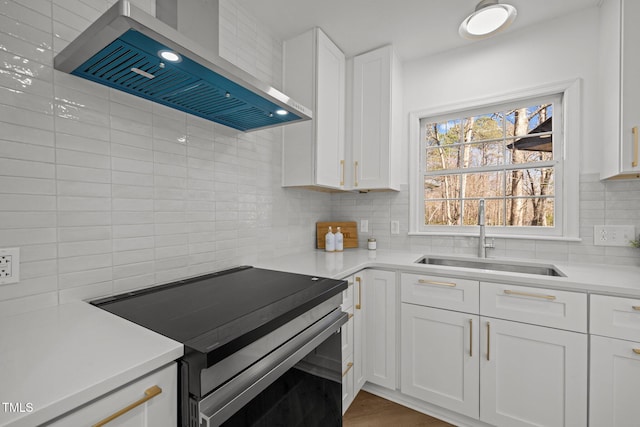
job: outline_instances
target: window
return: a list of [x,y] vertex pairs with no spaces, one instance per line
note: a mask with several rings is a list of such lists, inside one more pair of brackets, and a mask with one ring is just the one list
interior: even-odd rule
[[565,127],[566,90],[540,96],[520,97],[493,104],[454,110],[444,114],[411,114],[420,131],[412,134],[420,140],[413,148],[419,150],[419,163],[412,174],[412,183],[417,185],[412,198],[413,233],[442,234],[476,234],[480,199],[485,199],[487,232],[495,235],[514,236],[542,236],[565,238],[577,233],[577,225],[566,226],[566,214]]

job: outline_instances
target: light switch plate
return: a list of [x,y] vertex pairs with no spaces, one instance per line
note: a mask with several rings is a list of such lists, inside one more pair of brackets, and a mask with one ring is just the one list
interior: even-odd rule
[[399,230],[399,221],[395,220],[392,220],[391,223],[391,230],[390,230],[392,235],[398,235],[400,231]]
[[360,232],[362,233],[366,233],[369,231],[368,224],[368,220],[364,219],[361,219],[360,222]]
[[19,281],[19,248],[8,248],[4,249],[0,249],[0,285],[18,283]]

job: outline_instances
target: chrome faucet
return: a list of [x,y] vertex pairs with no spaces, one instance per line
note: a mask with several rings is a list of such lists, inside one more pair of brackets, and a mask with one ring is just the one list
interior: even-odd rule
[[485,224],[485,199],[480,199],[479,203],[478,220],[478,224],[480,228],[479,234],[478,253],[478,258],[486,258],[486,248],[495,248],[495,242],[493,238],[491,243],[486,243]]

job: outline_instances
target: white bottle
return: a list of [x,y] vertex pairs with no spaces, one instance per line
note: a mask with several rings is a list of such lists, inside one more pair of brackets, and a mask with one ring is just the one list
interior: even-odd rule
[[341,227],[337,227],[337,231],[335,234],[335,250],[341,252],[342,252],[344,247],[343,246],[344,240],[343,235],[341,232]]
[[330,252],[334,252],[335,250],[335,236],[333,232],[332,233],[332,228],[333,227],[329,226],[328,231],[325,236],[325,251]]

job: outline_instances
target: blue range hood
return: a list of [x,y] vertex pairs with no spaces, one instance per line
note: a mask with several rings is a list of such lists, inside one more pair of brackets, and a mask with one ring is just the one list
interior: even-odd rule
[[[197,44],[170,26],[130,4],[128,0],[120,0],[54,58],[54,67],[59,70],[207,119],[244,132],[282,125],[310,119],[312,112],[268,84],[262,82],[219,56],[214,52]],[[167,52],[176,54],[178,59],[174,62],[159,56]]]

